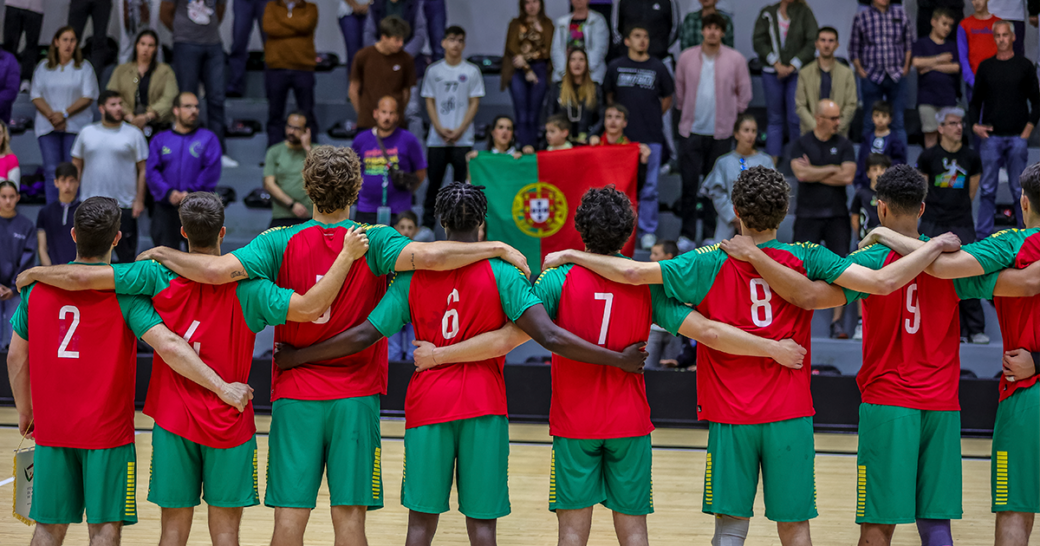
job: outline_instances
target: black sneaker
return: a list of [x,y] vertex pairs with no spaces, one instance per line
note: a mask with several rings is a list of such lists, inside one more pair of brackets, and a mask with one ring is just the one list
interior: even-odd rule
[[848,339],[849,337],[847,333],[844,329],[840,321],[835,321],[831,323],[830,330],[830,337],[833,339]]

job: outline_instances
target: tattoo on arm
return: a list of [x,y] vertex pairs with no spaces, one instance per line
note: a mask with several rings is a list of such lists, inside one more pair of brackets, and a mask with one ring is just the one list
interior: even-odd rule
[[230,274],[230,278],[234,279],[236,278],[243,277],[247,277],[247,275],[244,270],[235,270],[237,271],[232,271]]
[[411,264],[411,268],[414,272],[415,268],[415,262],[414,258],[415,254],[413,251],[410,255]]

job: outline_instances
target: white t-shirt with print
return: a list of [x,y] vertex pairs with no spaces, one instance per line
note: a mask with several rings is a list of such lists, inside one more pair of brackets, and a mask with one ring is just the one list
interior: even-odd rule
[[148,144],[141,130],[134,126],[124,122],[117,128],[107,128],[100,121],[82,128],[72,147],[72,157],[82,159],[84,163],[81,178],[80,199],[84,200],[96,196],[115,198],[121,208],[131,208],[137,192],[137,174],[136,163],[148,159]]
[[[464,60],[457,65],[451,66],[444,59],[433,64],[426,70],[422,85],[421,97],[434,99],[441,126],[447,129],[454,129],[460,126],[465,117],[469,99],[486,96],[483,76],[477,66]],[[460,147],[472,147],[474,143],[474,127],[471,122],[463,135],[452,145]],[[426,143],[428,147],[449,147],[431,125]]]

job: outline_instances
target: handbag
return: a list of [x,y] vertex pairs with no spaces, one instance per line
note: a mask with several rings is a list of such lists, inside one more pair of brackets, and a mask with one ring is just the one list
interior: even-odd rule
[[397,167],[392,164],[390,158],[381,138],[376,129],[372,129],[375,136],[379,147],[386,163],[387,175],[394,187],[398,190],[412,192],[421,182],[415,174],[402,171]]

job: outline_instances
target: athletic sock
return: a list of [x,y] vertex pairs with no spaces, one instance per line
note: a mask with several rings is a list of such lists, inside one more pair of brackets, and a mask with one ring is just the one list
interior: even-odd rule
[[745,519],[740,519],[729,516],[721,515],[715,515],[715,532],[711,542],[711,546],[743,546],[749,529],[749,520]]
[[917,519],[916,522],[923,546],[953,546],[953,541],[949,519]]

